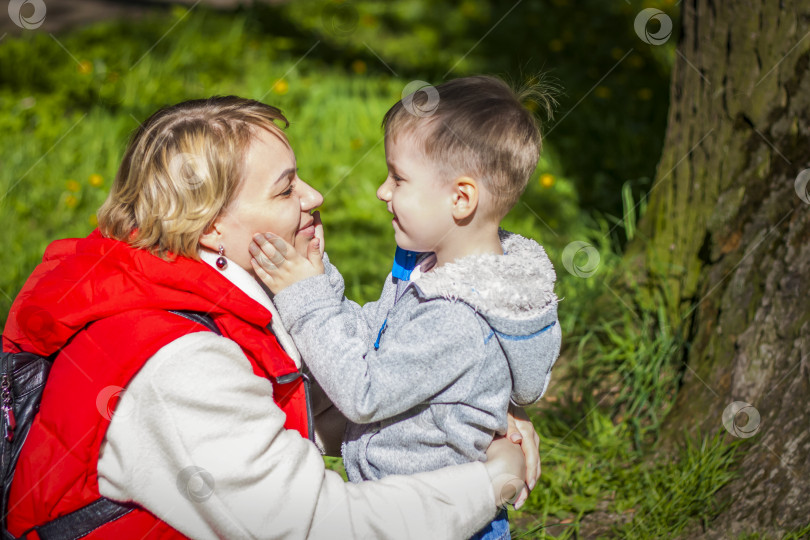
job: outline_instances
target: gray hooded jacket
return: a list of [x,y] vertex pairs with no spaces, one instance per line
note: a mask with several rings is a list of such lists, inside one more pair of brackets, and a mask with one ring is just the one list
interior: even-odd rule
[[500,231],[504,255],[472,255],[423,273],[418,265],[408,282],[388,275],[379,300],[362,306],[345,299],[343,279],[325,256],[326,274],[302,280],[278,293],[273,301],[312,374],[349,421],[343,444],[344,463],[350,481],[375,480],[391,474],[411,474],[477,460],[485,461],[485,452],[494,435],[505,433],[509,399],[522,406],[535,402],[546,391],[552,367],[559,354],[561,337],[554,291],[555,271],[542,246],[516,234]]

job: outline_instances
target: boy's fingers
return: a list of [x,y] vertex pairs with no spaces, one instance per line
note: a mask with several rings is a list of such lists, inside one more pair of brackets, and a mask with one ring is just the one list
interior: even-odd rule
[[319,238],[319,248],[320,253],[322,256],[325,250],[324,235],[323,226],[319,210],[313,213],[315,225],[315,238]]
[[254,270],[259,278],[266,282],[269,281],[273,282],[273,277],[265,271],[263,267],[254,259],[251,259],[251,264]]
[[260,244],[253,241],[249,246],[249,250],[254,259],[260,266],[271,270],[274,268],[279,266],[285,260],[269,242],[265,241]]
[[317,238],[313,238],[308,245],[308,251],[307,253],[309,262],[317,269],[322,271],[323,267],[322,257],[320,249],[320,240]]
[[291,246],[283,239],[271,233],[266,233],[266,237],[270,244],[275,248],[282,258],[287,258],[287,256],[290,251],[288,248]]

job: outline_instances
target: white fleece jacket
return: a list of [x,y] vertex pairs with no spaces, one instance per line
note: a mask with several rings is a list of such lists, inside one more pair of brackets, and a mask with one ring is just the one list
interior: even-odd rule
[[[272,383],[254,375],[249,361],[235,342],[206,331],[182,336],[157,352],[127,386],[107,431],[98,462],[99,493],[114,500],[136,502],[190,538],[330,538],[468,538],[494,517],[496,508],[488,475],[482,463],[471,463],[411,476],[391,476],[380,481],[346,484],[337,473],[326,469],[317,447],[294,431],[284,429],[284,414],[272,401]],[[298,362],[300,358],[290,338],[277,321],[275,309],[260,285],[236,264],[230,262],[224,276],[274,314],[273,330],[289,354]],[[334,407],[320,406],[321,416],[334,418]],[[215,258],[204,252],[203,259],[212,266]]]

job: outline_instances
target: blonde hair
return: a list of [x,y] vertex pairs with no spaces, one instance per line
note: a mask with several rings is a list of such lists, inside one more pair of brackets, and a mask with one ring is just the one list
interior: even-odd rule
[[233,96],[217,97],[188,101],[158,110],[143,123],[130,140],[109,195],[98,212],[99,228],[104,235],[124,241],[135,247],[145,249],[165,259],[180,255],[197,259],[199,239],[232,200],[243,178],[246,154],[257,129],[265,129],[287,141],[283,131],[275,122],[279,121],[286,127],[290,124],[279,109],[256,101]]
[[518,201],[537,165],[542,142],[538,124],[533,114],[522,105],[521,99],[528,97],[545,103],[549,112],[554,99],[535,88],[529,88],[517,94],[502,80],[489,76],[472,76],[452,80],[434,87],[427,86],[400,100],[386,114],[383,120],[386,142],[403,133],[414,138],[422,152],[440,172],[444,180],[451,180],[460,176],[470,176],[480,181],[491,195],[486,208],[489,217],[501,220]]

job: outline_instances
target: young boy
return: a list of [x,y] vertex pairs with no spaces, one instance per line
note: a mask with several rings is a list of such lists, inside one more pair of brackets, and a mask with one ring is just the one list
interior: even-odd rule
[[390,474],[410,474],[483,459],[493,436],[506,433],[508,404],[531,405],[545,392],[561,343],[554,290],[555,271],[543,248],[534,241],[499,229],[500,221],[517,202],[537,164],[541,140],[536,121],[506,84],[495,78],[478,76],[456,79],[408,97],[391,107],[383,121],[389,174],[376,193],[392,214],[397,248],[392,273],[387,277],[379,300],[361,307],[343,297],[343,278],[314,245],[307,260],[276,236],[256,236],[251,247],[254,269],[274,295],[274,303],[313,375],[349,421],[343,444],[344,463],[350,481],[376,480]]

